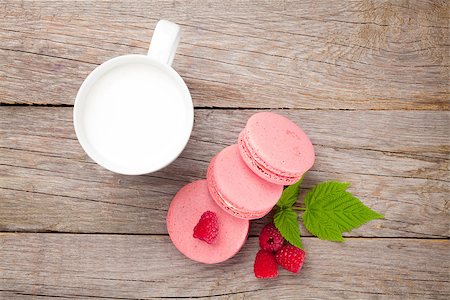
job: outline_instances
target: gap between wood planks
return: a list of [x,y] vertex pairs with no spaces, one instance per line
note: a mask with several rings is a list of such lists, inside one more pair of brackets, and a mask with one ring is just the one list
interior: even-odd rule
[[[50,234],[73,235],[102,235],[125,236],[169,236],[168,234],[162,233],[130,233],[108,232],[86,232],[56,231],[50,230],[40,231],[42,230],[34,231],[27,230],[25,231],[4,231],[0,230],[0,233],[15,234]],[[437,237],[409,237],[387,236],[357,236],[345,237],[344,235],[345,240],[383,239],[390,239],[394,240],[398,239],[417,240],[435,240],[440,241],[450,240],[450,237],[443,237],[445,236]],[[317,237],[311,236],[302,236],[301,239],[318,239]],[[247,238],[256,238],[259,236],[254,234],[250,234]]]
[[[89,295],[71,294],[66,296],[58,295],[41,294],[25,293],[15,290],[0,290],[0,292],[6,292],[11,293],[14,295],[26,296],[39,297],[62,298],[67,299],[73,299],[78,297],[82,297],[100,299],[107,299],[128,300],[136,300],[140,298],[118,297],[105,297]],[[202,299],[206,298],[210,299],[212,297],[222,297],[242,294],[260,291],[261,289],[254,289],[252,290],[248,290],[229,293],[217,294],[205,296],[177,296],[169,297],[171,296],[155,297],[149,297],[151,298],[146,297],[145,299]],[[380,294],[385,295],[382,293],[372,293],[366,292],[369,294]]]
[[[244,107],[246,106],[238,107],[233,107],[211,106],[194,106],[194,110],[252,110],[256,111],[279,110],[306,111],[426,111],[430,112],[434,111],[439,112],[446,111],[450,111],[446,109],[440,110],[418,109],[403,108],[403,109],[376,108],[366,108],[362,109],[356,108],[304,108],[282,107]],[[60,104],[38,103],[0,103],[0,107],[52,107],[59,108],[74,107],[74,104]]]

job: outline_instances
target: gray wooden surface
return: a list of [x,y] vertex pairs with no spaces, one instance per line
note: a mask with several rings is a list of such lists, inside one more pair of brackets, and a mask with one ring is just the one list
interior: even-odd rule
[[[125,299],[195,297],[216,297],[221,299],[262,298],[446,299],[450,298],[449,157],[450,153],[449,72],[449,5],[444,1],[188,1],[7,1],[0,1],[0,299],[47,298]],[[173,194],[186,183],[204,177],[209,160],[224,147],[234,143],[247,118],[260,109],[271,110],[287,116],[303,127],[315,145],[318,160],[303,182],[306,188],[329,178],[351,182],[351,191],[370,207],[387,216],[348,233],[344,244],[320,241],[301,228],[308,257],[300,276],[280,270],[280,277],[270,281],[258,280],[252,274],[253,259],[258,249],[257,235],[270,216],[252,223],[249,240],[238,255],[225,263],[213,266],[199,264],[182,257],[170,242],[165,226],[165,215]],[[182,25],[183,37],[173,66],[188,83],[196,107],[194,131],[187,148],[171,166],[159,172],[143,176],[122,176],[104,170],[89,159],[78,144],[72,126],[72,105],[78,88],[85,76],[104,60],[127,53],[145,54],[156,22],[163,17]]]

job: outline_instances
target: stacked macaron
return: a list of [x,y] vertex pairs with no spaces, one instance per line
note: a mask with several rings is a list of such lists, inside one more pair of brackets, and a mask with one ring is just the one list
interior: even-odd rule
[[252,115],[238,137],[238,143],[225,148],[212,159],[207,170],[207,179],[193,182],[182,188],[175,196],[170,205],[167,217],[167,229],[172,241],[179,251],[193,260],[205,263],[218,263],[226,260],[238,252],[247,238],[249,227],[249,220],[260,218],[268,214],[277,202],[282,193],[284,185],[296,183],[314,163],[315,157],[313,146],[306,134],[296,124],[285,117],[271,112],[263,112]]

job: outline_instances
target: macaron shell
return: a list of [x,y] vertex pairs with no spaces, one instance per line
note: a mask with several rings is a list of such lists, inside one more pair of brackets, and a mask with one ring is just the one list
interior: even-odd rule
[[268,181],[276,184],[285,185],[290,185],[298,181],[302,177],[298,175],[294,177],[287,175],[283,175],[284,173],[278,170],[274,172],[267,167],[264,162],[260,161],[257,154],[253,150],[249,148],[246,142],[245,131],[244,129],[239,136],[238,143],[241,156],[244,161],[251,170],[256,174],[262,178]]
[[233,204],[229,202],[225,199],[223,197],[217,189],[216,184],[214,180],[214,176],[211,175],[214,169],[215,158],[213,158],[210,163],[208,169],[208,173],[207,177],[208,183],[208,188],[211,196],[219,207],[220,207],[229,214],[234,216],[238,218],[249,220],[260,218],[264,216],[270,212],[272,208],[264,211],[246,211],[241,208],[237,208],[233,206]]
[[315,160],[314,148],[310,140],[300,127],[286,117],[270,112],[261,112],[250,117],[244,130],[244,136],[248,147],[268,169],[282,176],[293,177],[301,177],[307,170],[311,168]]
[[[222,210],[213,200],[209,193],[206,179],[190,183],[179,190],[170,204],[167,216],[167,228],[170,238],[177,249],[186,256],[191,259],[203,263],[210,264],[222,262],[232,257],[241,249],[247,238],[249,227],[249,221],[236,218]],[[211,211],[217,214],[219,225],[219,233],[216,240],[212,245],[193,237],[193,229],[198,222],[202,214],[207,211]]]
[[222,150],[211,162],[208,168],[207,177],[209,187],[214,200],[228,211],[232,211],[234,215],[241,218],[252,219],[260,218],[267,214],[273,207],[281,196],[283,189],[282,185],[271,183],[263,179],[254,173],[244,162],[239,152],[238,145],[232,145]]

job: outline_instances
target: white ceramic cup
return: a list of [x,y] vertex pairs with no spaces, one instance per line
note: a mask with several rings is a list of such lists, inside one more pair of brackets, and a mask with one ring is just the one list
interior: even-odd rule
[[73,116],[75,131],[80,144],[89,157],[105,168],[114,172],[129,175],[138,175],[154,172],[163,168],[175,160],[184,149],[188,141],[193,127],[194,113],[191,95],[184,81],[171,66],[180,38],[180,29],[178,25],[162,19],[157,23],[147,55],[125,55],[108,60],[93,70],[83,82],[75,99]]

